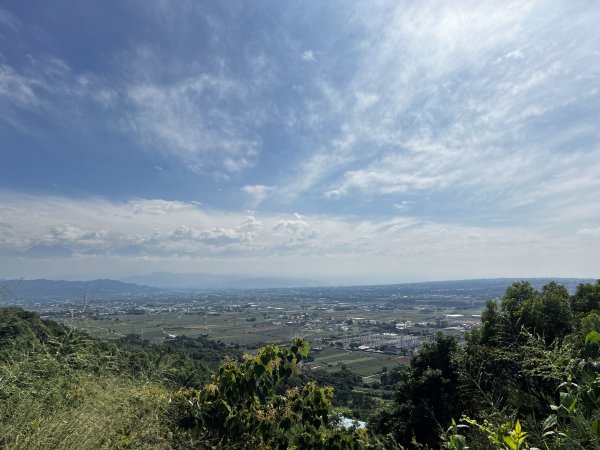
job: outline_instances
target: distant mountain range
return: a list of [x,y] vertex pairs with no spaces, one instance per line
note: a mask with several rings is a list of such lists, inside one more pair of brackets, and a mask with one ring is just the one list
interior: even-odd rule
[[18,279],[20,280],[0,280],[0,300],[12,302],[20,300],[48,300],[81,299],[85,296],[101,299],[122,296],[132,297],[156,294],[161,291],[156,288],[107,279],[100,279],[89,281],[73,281],[38,279],[32,280]]
[[462,295],[483,298],[499,298],[503,296],[507,287],[515,282],[522,281],[528,281],[535,289],[540,289],[549,282],[554,281],[566,287],[570,293],[574,293],[578,285],[584,283],[594,283],[595,279],[581,278],[556,278],[547,277],[543,278],[504,278],[438,281],[396,284],[387,286],[381,285],[373,286],[374,289],[388,289],[393,288],[406,295]]
[[179,273],[157,272],[151,274],[136,276],[122,280],[100,279],[88,281],[74,281],[39,279],[31,280],[20,279],[16,280],[0,279],[0,303],[4,302],[13,303],[20,300],[28,301],[81,299],[85,296],[99,300],[120,297],[129,298],[160,295],[172,290],[208,290],[282,288],[315,286],[320,283],[308,280],[274,277],[254,277],[239,275],[215,275],[203,273]]
[[253,289],[272,288],[305,287],[314,286],[324,284],[312,280],[278,277],[259,277],[244,275],[233,275],[198,273],[185,273],[155,272],[150,274],[127,277],[121,281],[154,287],[180,289]]
[[250,290],[254,289],[275,290],[268,295],[284,296],[293,295],[299,298],[319,298],[323,297],[350,300],[360,299],[377,301],[396,298],[456,298],[489,299],[502,297],[507,286],[516,281],[523,280],[529,281],[538,290],[545,284],[553,280],[565,286],[571,293],[575,291],[577,285],[596,281],[592,279],[570,278],[507,278],[426,282],[379,285],[341,286],[328,286],[309,280],[274,277],[256,277],[237,275],[215,275],[203,273],[180,273],[158,272],[152,274],[130,277],[122,281],[107,279],[100,279],[89,281],[72,281],[39,279],[35,280],[0,280],[0,304],[7,304],[71,300],[81,300],[86,297],[92,300],[129,299],[152,297],[169,297],[178,291],[201,290]]

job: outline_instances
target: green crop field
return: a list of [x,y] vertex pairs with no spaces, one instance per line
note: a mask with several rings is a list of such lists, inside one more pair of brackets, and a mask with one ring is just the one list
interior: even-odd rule
[[314,360],[311,364],[312,367],[321,368],[330,371],[335,371],[339,370],[342,364],[346,366],[358,375],[365,377],[380,373],[383,367],[391,368],[400,362],[400,358],[396,355],[392,355],[372,352],[358,351],[348,351],[336,348],[328,347],[321,351],[317,351],[312,353]]

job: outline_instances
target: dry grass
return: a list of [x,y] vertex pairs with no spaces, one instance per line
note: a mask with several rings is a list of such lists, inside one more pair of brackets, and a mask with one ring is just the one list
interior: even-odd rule
[[4,363],[0,365],[0,447],[11,449],[81,449],[122,448],[170,448],[170,439],[167,423],[168,391],[159,385],[150,383],[144,384],[124,377],[63,372],[50,360],[45,361],[38,358],[34,361],[23,361],[19,363]]

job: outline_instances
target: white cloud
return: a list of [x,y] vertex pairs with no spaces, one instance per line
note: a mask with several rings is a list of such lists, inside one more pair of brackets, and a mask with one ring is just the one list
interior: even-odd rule
[[314,229],[304,216],[294,212],[293,219],[278,220],[272,228],[277,233],[281,233],[289,236],[289,242],[293,242],[304,241],[317,238],[318,230]]
[[208,245],[221,246],[232,243],[250,242],[256,238],[256,233],[262,226],[261,222],[257,220],[254,216],[246,216],[240,225],[233,227],[214,227],[207,229],[201,229],[201,230],[190,228],[184,225],[177,227],[167,238],[175,241],[194,241],[203,243]]
[[[450,161],[444,170],[431,170],[433,166],[442,164],[442,160],[430,158],[426,155],[414,157],[411,161],[401,155],[387,155],[380,160],[373,163],[364,169],[346,172],[343,181],[335,188],[325,194],[330,197],[334,197],[348,194],[351,189],[356,189],[364,192],[393,193],[403,193],[407,192],[437,190],[446,188],[450,184],[460,180],[462,169],[449,166]],[[405,166],[409,165],[410,169]]]
[[241,190],[248,195],[250,199],[248,207],[252,208],[256,208],[266,200],[269,194],[276,190],[278,188],[275,186],[259,185],[244,185]]
[[[131,149],[167,156],[161,178],[170,176],[171,160],[201,174],[216,173],[225,188],[218,198],[232,190],[225,182],[245,170],[241,193],[248,197],[247,209],[286,200],[286,211],[261,215],[210,209],[194,203],[152,199],[112,202],[101,199],[80,200],[0,194],[0,251],[39,268],[53,252],[69,259],[115,258],[122,267],[149,260],[177,267],[202,260],[215,266],[294,272],[335,273],[427,273],[434,278],[457,273],[500,275],[530,270],[526,274],[588,274],[599,245],[595,238],[600,220],[597,197],[600,187],[600,133],[596,121],[600,101],[598,52],[600,8],[541,0],[501,3],[467,1],[419,2],[382,1],[343,8],[330,19],[331,30],[306,42],[289,27],[238,47],[234,34],[226,34],[228,17],[210,17],[193,1],[173,7],[167,1],[139,9],[166,30],[207,26],[209,43],[196,54],[210,57],[181,60],[183,53],[166,54],[149,45],[115,55],[105,74],[80,73],[58,58],[36,54],[19,67],[0,56],[0,119],[13,126],[30,125],[23,116],[41,117],[56,127],[84,128],[88,123],[102,136],[102,126],[133,140]],[[21,26],[17,19],[0,11],[0,20],[9,34]],[[370,217],[338,216],[335,211],[358,212],[370,200]],[[282,169],[265,177],[262,166],[250,171],[260,160]],[[329,211],[325,214],[289,215],[310,202],[310,211]],[[268,178],[279,186],[256,184]],[[164,163],[153,158],[149,167]],[[319,41],[318,53],[309,48]],[[307,17],[317,12],[306,7]],[[243,18],[243,7],[234,16]]]
[[[89,73],[76,73],[62,60],[51,55],[33,56],[28,54],[28,64],[22,65],[18,69],[8,64],[0,64],[0,121],[23,134],[42,141],[53,139],[52,134],[58,130],[66,130],[70,133],[75,129],[86,132],[93,126],[96,133],[100,134],[110,127],[103,114],[110,114],[111,120],[118,116],[117,111],[122,111],[120,93],[100,77]],[[38,125],[43,123],[50,124],[49,128]]]
[[372,107],[376,105],[380,98],[378,94],[373,92],[369,93],[365,92],[356,92],[355,97],[356,95],[356,109],[359,111],[365,111]]
[[7,102],[19,107],[28,108],[35,106],[38,102],[37,97],[34,90],[39,81],[18,74],[12,67],[5,65],[0,65],[0,96]]
[[[127,96],[133,107],[130,115],[131,131],[152,148],[182,160],[191,170],[199,172],[209,168],[216,168],[229,173],[239,172],[253,165],[260,148],[260,139],[251,130],[254,118],[249,116],[244,105],[245,90],[243,86],[228,78],[206,74],[202,74],[170,84],[144,83],[134,85],[128,88]],[[237,103],[237,113],[232,111],[231,105]]]
[[[581,199],[591,190],[600,190],[600,162],[597,143],[600,138],[594,112],[600,105],[600,92],[595,83],[600,69],[595,43],[600,37],[592,17],[600,20],[599,8],[573,8],[542,0],[501,4],[474,2],[418,3],[381,2],[349,9],[345,18],[362,41],[352,43],[352,55],[359,70],[348,73],[343,82],[331,83],[331,77],[317,76],[314,87],[327,86],[313,105],[293,117],[303,117],[308,125],[324,123],[333,134],[320,133],[325,137],[303,164],[292,182],[281,188],[295,193],[320,190],[328,198],[413,194],[419,196],[438,194],[459,208],[468,202],[473,210],[513,215],[527,202],[531,213],[537,220],[551,220],[558,205],[573,204],[585,209]],[[342,150],[334,143],[349,135],[354,139]],[[330,55],[332,67],[337,63],[335,55]]]
[[310,62],[315,61],[315,59],[314,52],[311,50],[307,50],[302,53],[302,60],[305,61]]
[[596,238],[600,238],[600,227],[596,228],[584,228],[577,231],[577,236]]
[[195,206],[191,204],[179,201],[170,201],[158,199],[140,199],[128,202],[131,208],[131,212],[138,214],[156,214],[163,215],[175,211],[192,208]]
[[409,209],[410,207],[414,202],[406,200],[402,200],[402,201],[398,203],[394,203],[392,206],[396,209],[400,211],[405,211]]
[[52,56],[41,58],[30,57],[30,64],[18,70],[7,64],[0,64],[0,113],[0,119],[22,130],[26,125],[19,113],[25,110],[38,115],[59,127],[90,126],[93,119],[95,129],[104,128],[126,134],[139,144],[137,148],[166,155],[195,172],[215,171],[225,177],[253,166],[262,145],[260,136],[254,131],[265,118],[253,92],[257,87],[249,80],[240,81],[222,74],[188,71],[179,77],[165,82],[159,70],[163,63],[152,51],[140,51],[130,56],[128,76],[120,80],[106,80],[95,74],[74,72],[63,60]]
[[111,202],[97,198],[76,200],[61,197],[31,196],[0,192],[0,213],[2,220],[0,238],[0,261],[13,263],[2,265],[8,270],[4,276],[45,276],[56,272],[56,258],[60,257],[63,270],[83,271],[86,267],[100,277],[118,266],[122,276],[144,270],[204,270],[264,274],[326,278],[361,273],[361,280],[405,280],[426,275],[428,279],[471,276],[591,276],[600,247],[600,239],[586,240],[581,237],[598,236],[597,228],[574,229],[570,237],[558,234],[541,224],[535,228],[511,226],[466,226],[445,222],[437,222],[404,216],[388,219],[362,219],[340,216],[271,214],[258,216],[244,212],[235,213],[207,209],[191,203],[161,200],[139,199],[126,202]]

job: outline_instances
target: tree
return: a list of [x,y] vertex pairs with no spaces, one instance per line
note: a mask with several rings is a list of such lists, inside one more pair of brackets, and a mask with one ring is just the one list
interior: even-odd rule
[[183,389],[174,400],[175,413],[190,439],[198,446],[256,449],[287,448],[295,446],[299,448],[326,448],[357,449],[366,448],[368,441],[365,431],[330,427],[328,417],[334,390],[329,387],[320,387],[311,381],[302,387],[291,388],[283,395],[276,395],[276,384],[286,380],[298,370],[298,366],[308,355],[308,343],[297,339],[288,349],[272,345],[261,348],[254,357],[249,356],[241,363],[230,361],[224,363],[213,377],[212,382],[199,391],[194,389]]
[[560,338],[571,331],[572,327],[572,313],[568,291],[561,285],[551,282],[544,286],[541,293],[523,302],[521,313],[521,323],[531,332],[543,336],[547,343],[552,343],[555,339]]
[[486,304],[481,317],[481,342],[485,344],[492,344],[498,333],[501,320],[501,315],[499,311],[497,302],[489,300]]
[[543,336],[548,344],[552,343],[555,339],[563,337],[572,330],[572,317],[571,300],[565,287],[554,282],[547,283],[540,292],[533,288],[529,282],[522,281],[514,283],[508,287],[500,303],[500,309],[494,301],[488,301],[482,315],[481,343],[489,345],[509,346],[517,342],[523,328],[528,332]]
[[458,374],[454,362],[455,355],[460,352],[456,339],[439,333],[433,342],[425,344],[412,359],[410,365],[403,374],[403,380],[397,384],[394,406],[378,411],[370,418],[369,423],[372,430],[382,434],[392,433],[399,444],[409,446],[414,438],[420,443],[437,447],[439,443],[439,435],[455,416],[459,416],[464,407],[459,394]]
[[581,284],[578,286],[574,295],[571,299],[572,309],[574,313],[585,314],[594,311],[600,312],[600,278],[595,285],[589,284]]

